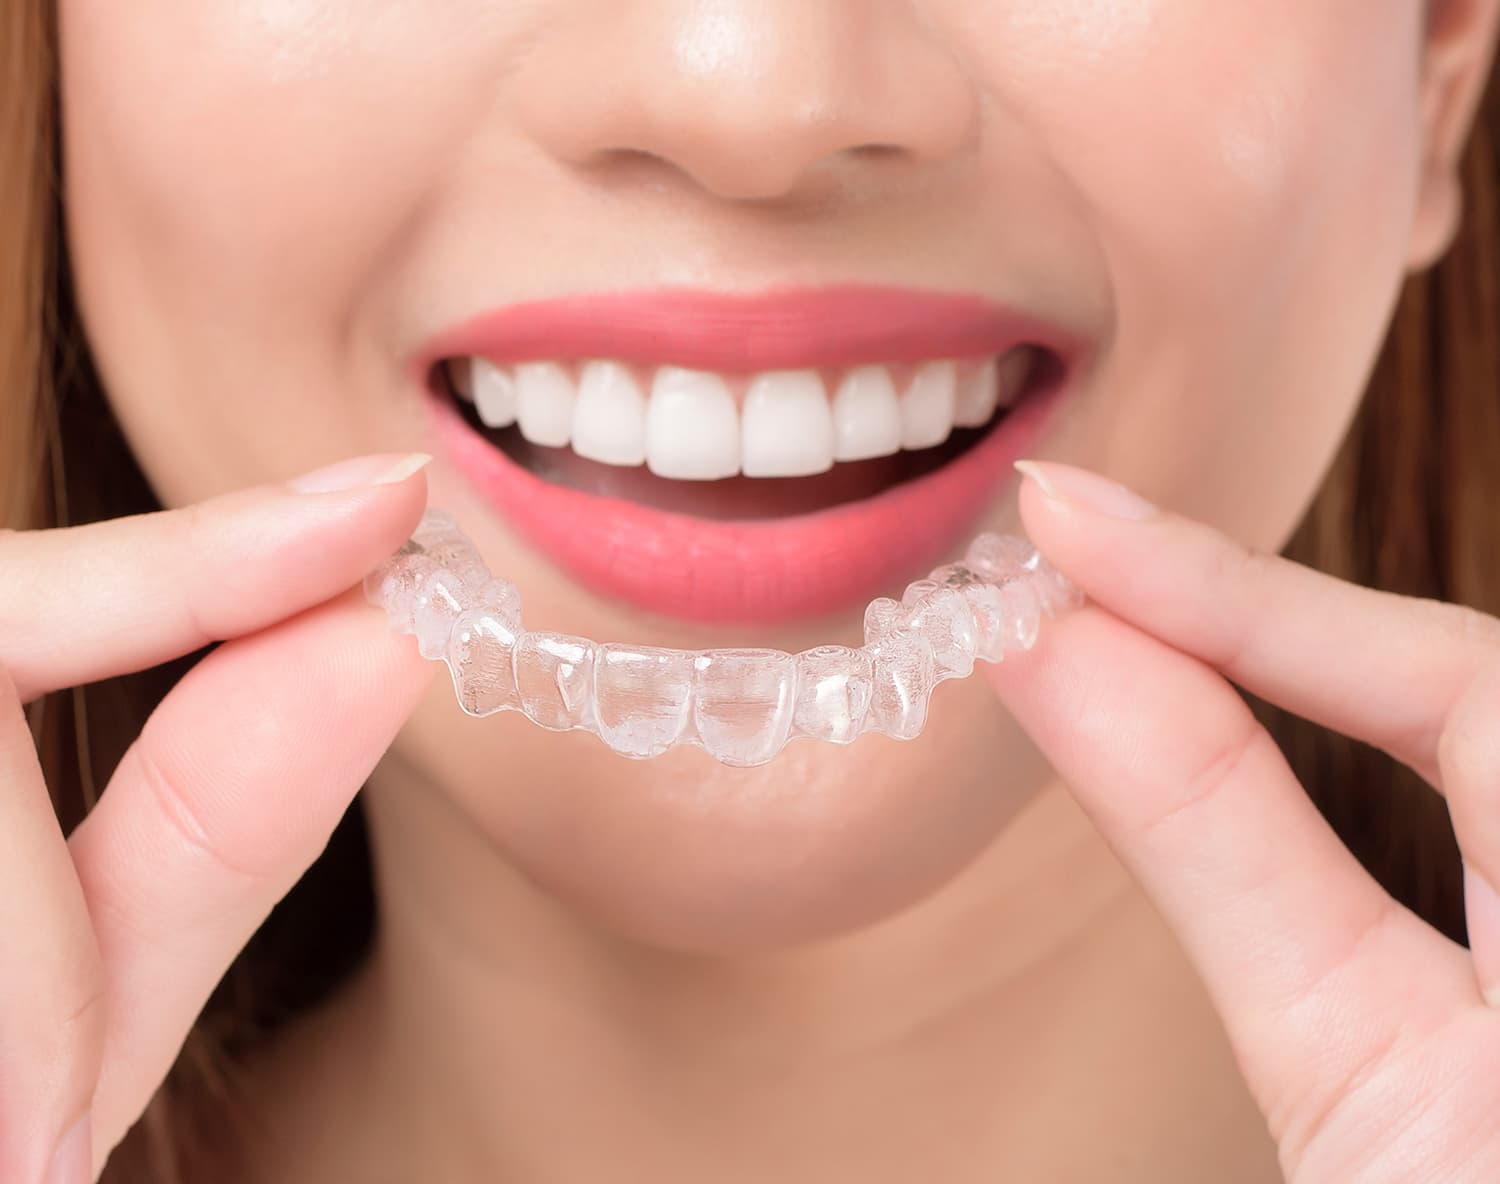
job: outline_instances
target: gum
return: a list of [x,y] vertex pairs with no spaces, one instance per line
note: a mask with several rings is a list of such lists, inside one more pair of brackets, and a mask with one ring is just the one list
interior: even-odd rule
[[545,729],[591,731],[622,756],[646,760],[681,744],[699,747],[727,766],[746,767],[768,763],[794,738],[845,744],[870,731],[901,740],[916,738],[925,726],[931,692],[941,681],[969,676],[976,660],[992,662],[1035,645],[1043,617],[1054,617],[1083,605],[1083,594],[1019,536],[986,534],[975,539],[961,562],[945,564],[907,587],[900,601],[881,597],[866,607],[863,647],[823,646],[796,654],[764,649],[681,650],[599,643],[563,634],[524,630],[519,592],[506,580],[494,578],[451,515],[431,509],[407,543],[364,580],[365,597],[385,610],[393,630],[415,635],[421,656],[447,663],[461,710],[477,717],[514,709]]

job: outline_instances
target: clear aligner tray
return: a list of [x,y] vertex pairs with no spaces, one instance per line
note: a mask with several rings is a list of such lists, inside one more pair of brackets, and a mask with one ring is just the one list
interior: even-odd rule
[[866,608],[863,647],[823,646],[796,654],[769,649],[684,650],[597,643],[581,637],[523,629],[518,589],[490,572],[451,515],[430,509],[408,543],[364,579],[366,599],[385,609],[394,630],[415,635],[421,656],[447,663],[461,709],[475,717],[516,710],[548,730],[587,729],[624,757],[649,758],[683,743],[700,747],[725,765],[752,766],[771,761],[789,740],[806,737],[842,745],[869,731],[908,740],[921,732],[935,684],[971,674],[975,659],[993,662],[1035,643],[1041,620],[1082,605],[1084,596],[1022,537],[992,534],[976,537],[962,561],[943,566],[908,586],[901,600],[878,598]]

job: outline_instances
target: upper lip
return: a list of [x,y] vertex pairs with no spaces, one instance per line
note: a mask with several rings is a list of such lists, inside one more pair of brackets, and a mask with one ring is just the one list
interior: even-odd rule
[[423,377],[442,359],[475,356],[503,364],[531,360],[605,358],[642,364],[666,364],[731,373],[926,361],[934,358],[996,356],[1017,345],[1040,345],[1066,359],[1077,351],[1078,341],[1061,327],[1009,306],[969,293],[873,285],[845,285],[810,288],[777,288],[754,293],[728,293],[682,288],[587,293],[511,305],[480,313],[435,335],[414,362]]

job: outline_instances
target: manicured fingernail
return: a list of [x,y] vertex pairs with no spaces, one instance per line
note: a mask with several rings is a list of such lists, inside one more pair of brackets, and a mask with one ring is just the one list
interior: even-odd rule
[[423,453],[406,454],[381,454],[353,458],[338,462],[294,479],[288,483],[296,491],[306,493],[321,493],[343,491],[363,487],[398,483],[407,479],[425,467],[432,459],[430,455]]
[[1045,495],[1056,502],[1118,518],[1140,520],[1151,518],[1159,512],[1156,506],[1121,484],[1078,467],[1059,463],[1017,459],[1013,466],[1024,475],[1033,479]]
[[85,1113],[83,1117],[76,1121],[60,1139],[50,1161],[44,1180],[46,1184],[92,1184],[92,1174],[91,1113]]

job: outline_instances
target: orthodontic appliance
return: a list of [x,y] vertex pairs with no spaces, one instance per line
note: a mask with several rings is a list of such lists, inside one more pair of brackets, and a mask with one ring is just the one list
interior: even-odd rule
[[1084,595],[1023,538],[985,533],[974,540],[962,561],[945,565],[907,586],[902,599],[876,598],[865,611],[863,647],[823,646],[793,654],[772,649],[680,650],[594,642],[577,636],[524,630],[516,586],[493,576],[450,514],[429,509],[410,540],[363,581],[366,599],[385,610],[394,631],[415,635],[421,656],[447,664],[461,709],[479,718],[510,709],[551,731],[592,731],[618,754],[637,759],[654,757],[677,745],[696,745],[727,766],[746,767],[768,763],[790,740],[804,738],[845,745],[868,731],[905,741],[921,733],[935,684],[971,674],[975,660],[1001,662],[1007,652],[1032,649],[1042,620],[1082,606]]

